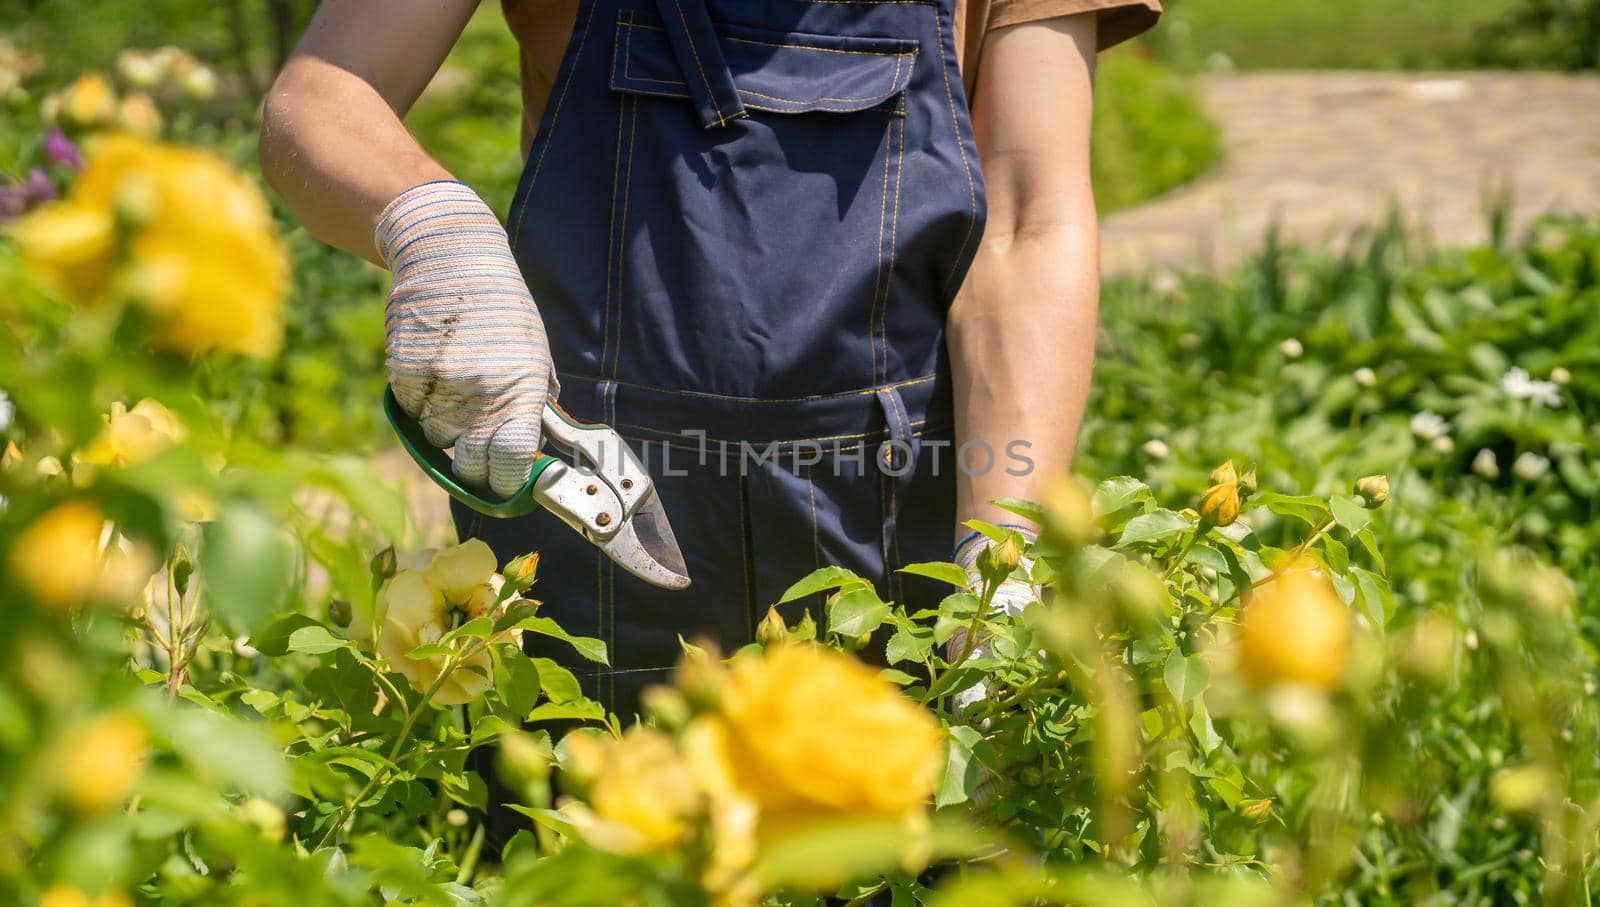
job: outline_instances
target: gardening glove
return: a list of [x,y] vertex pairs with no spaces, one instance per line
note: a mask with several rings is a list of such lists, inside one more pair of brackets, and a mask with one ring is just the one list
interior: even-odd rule
[[[1014,572],[998,585],[990,604],[991,611],[1013,617],[1019,616],[1027,604],[1039,600],[1040,592],[1036,587],[1018,578]],[[980,533],[974,532],[959,543],[952,560],[967,571],[970,585],[975,589],[981,589],[982,579],[977,563],[979,554],[992,543]],[[980,680],[972,686],[952,694],[950,712],[960,714],[970,706],[987,698],[988,692],[986,683]],[[951,660],[958,657],[967,647],[967,631],[961,628],[946,642],[946,653]],[[981,633],[968,659],[986,657],[991,654],[987,641]],[[1019,532],[1027,543],[1031,543],[1035,537],[1033,532],[1023,527],[1008,524],[1006,528]],[[1033,560],[1024,556],[1019,563],[1020,571],[1031,576]]]
[[398,195],[381,214],[375,230],[376,247],[394,275],[386,310],[386,361],[391,389],[404,412],[419,421],[429,442],[440,448],[453,448],[453,469],[460,481],[509,497],[527,481],[541,441],[541,419],[546,398],[558,393],[543,323],[510,248],[506,232],[488,205],[468,185],[446,180],[420,184]]

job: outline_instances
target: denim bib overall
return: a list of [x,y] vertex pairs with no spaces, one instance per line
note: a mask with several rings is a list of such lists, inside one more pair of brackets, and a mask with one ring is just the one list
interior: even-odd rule
[[[585,0],[508,216],[509,237],[548,331],[564,407],[580,419],[608,422],[634,446],[652,473],[694,583],[681,593],[653,588],[627,574],[547,513],[500,521],[457,508],[460,536],[486,539],[501,560],[539,550],[539,580],[530,594],[570,632],[605,640],[611,668],[578,661],[562,643],[529,641],[576,672],[590,694],[627,719],[643,686],[664,680],[680,654],[679,638],[710,637],[727,652],[749,642],[756,624],[791,583],[820,566],[838,563],[874,580],[887,599],[936,602],[938,589],[894,571],[905,563],[946,558],[953,538],[956,459],[943,329],[947,309],[983,232],[984,192],[953,43],[950,0]],[[790,623],[815,600],[783,606]]]

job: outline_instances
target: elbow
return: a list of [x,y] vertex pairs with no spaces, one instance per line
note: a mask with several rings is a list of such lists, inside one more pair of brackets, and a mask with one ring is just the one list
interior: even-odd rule
[[266,97],[263,108],[262,123],[257,148],[257,156],[263,178],[268,185],[281,194],[287,173],[293,142],[293,119],[288,109],[292,105],[275,84]]

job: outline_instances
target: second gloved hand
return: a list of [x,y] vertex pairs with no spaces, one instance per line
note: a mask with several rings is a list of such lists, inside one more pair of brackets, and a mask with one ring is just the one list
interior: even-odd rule
[[449,180],[415,186],[394,199],[379,218],[375,233],[376,246],[394,274],[386,311],[386,361],[391,387],[402,409],[420,422],[429,441],[440,448],[453,448],[455,474],[464,482],[509,497],[525,483],[539,448],[543,406],[558,391],[543,323],[510,248],[506,232],[487,204],[468,186]]

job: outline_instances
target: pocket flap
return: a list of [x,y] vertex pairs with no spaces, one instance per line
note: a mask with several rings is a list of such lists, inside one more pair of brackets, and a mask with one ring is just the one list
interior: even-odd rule
[[[915,40],[834,36],[775,32],[716,22],[716,33],[735,87],[745,107],[775,113],[854,112],[874,107],[902,93],[911,79],[919,46]],[[682,98],[691,98],[665,29],[635,12],[618,17],[611,88],[620,92]]]

